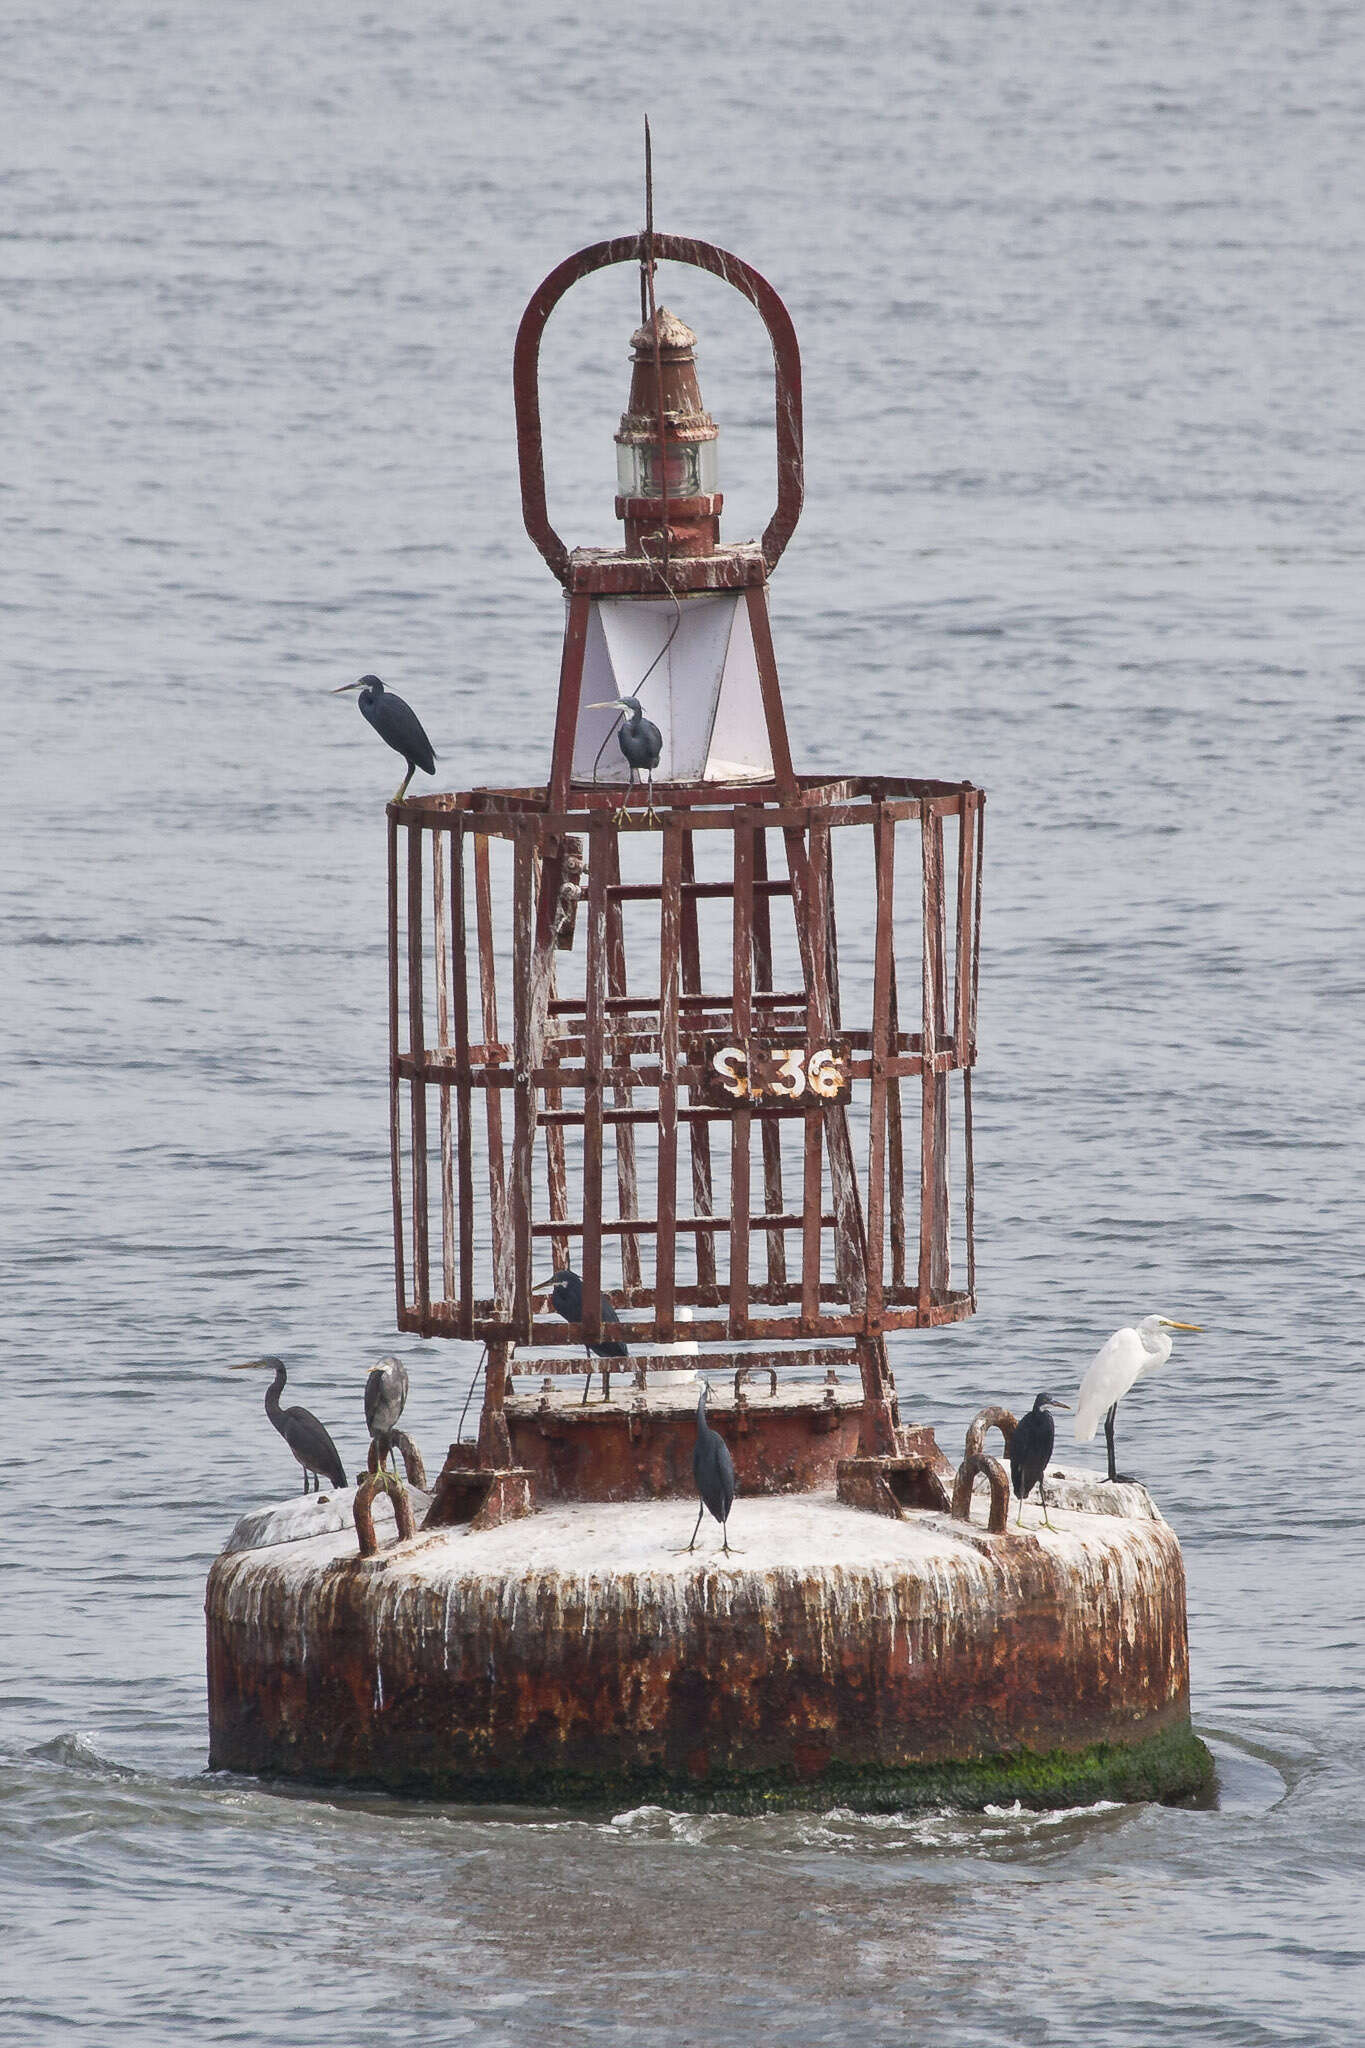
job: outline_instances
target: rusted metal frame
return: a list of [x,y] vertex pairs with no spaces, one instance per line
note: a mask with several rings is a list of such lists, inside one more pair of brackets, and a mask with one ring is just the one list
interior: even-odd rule
[[768,612],[766,587],[755,587],[745,593],[775,778],[783,802],[790,803],[797,799],[797,792]]
[[[750,1048],[753,1012],[752,999],[754,968],[753,899],[755,820],[763,815],[740,809],[735,815],[732,973],[734,992],[734,1036],[752,1067]],[[751,1191],[751,1111],[741,1102],[733,1112],[731,1143],[731,1222],[729,1258],[729,1336],[740,1339],[748,1335],[749,1257]]]
[[[532,1069],[532,1078],[538,1088],[574,1091],[581,1089],[586,1071],[579,1058],[561,1063],[557,1058],[558,1046],[547,1046],[547,1064]],[[497,1047],[498,1061],[491,1064],[478,1060],[479,1048],[472,1048],[469,1069],[471,1085],[480,1089],[511,1090],[516,1084],[511,1064],[513,1049]],[[663,1069],[658,1063],[604,1067],[600,1077],[607,1088],[657,1088]],[[419,1064],[409,1053],[399,1054],[399,1075],[409,1079],[419,1071],[432,1081],[453,1080],[456,1070],[452,1055],[432,1049]],[[752,1113],[761,1120],[804,1115],[806,1106],[801,1098],[765,1096],[751,1105]],[[925,1063],[918,1054],[887,1054],[883,1062],[887,1077],[906,1079],[921,1076]],[[701,1089],[712,1077],[709,1067],[684,1060],[676,1070],[679,1083]],[[869,1080],[875,1069],[870,1051],[865,1055],[852,1052],[844,1055],[850,1079]],[[946,1042],[927,1064],[939,1075],[955,1071],[957,1064],[952,1045]],[[654,1122],[655,1111],[624,1111],[604,1110],[605,1122]],[[779,1051],[788,1039],[796,1048],[805,1044],[803,1023],[780,1027]],[[681,1118],[702,1112],[683,1109]],[[572,1121],[574,1113],[569,1111],[562,1120]],[[855,1034],[842,1034],[843,1043]],[[764,1019],[756,1020],[763,1033]]]
[[[773,349],[778,477],[777,505],[761,540],[763,556],[770,571],[777,563],[800,516],[803,488],[801,367],[799,348],[790,316],[774,288],[759,272],[729,252],[701,240],[652,233],[653,257],[705,269],[747,296],[765,323]],[[539,353],[545,325],[558,302],[574,284],[604,267],[646,260],[646,235],[634,234],[588,246],[562,261],[540,284],[523,313],[514,348],[513,381],[524,523],[532,540],[561,582],[569,575],[570,553],[548,520],[539,401]]]
[[512,920],[514,1068],[513,1127],[510,1198],[513,1251],[512,1323],[517,1332],[529,1331],[531,1314],[531,1244],[535,1119],[535,1089],[532,1077],[537,1049],[535,1044],[536,980],[548,971],[549,950],[534,945],[534,827],[528,822],[515,843]]
[[678,1097],[680,1053],[679,1014],[683,888],[683,828],[671,813],[664,822],[660,888],[660,1074],[659,1078],[656,1207],[658,1230],[655,1254],[655,1321],[661,1341],[671,1341],[675,1328]]
[[455,1068],[459,1265],[459,1335],[473,1338],[474,1259],[473,1218],[472,1084],[470,1079],[467,944],[465,886],[465,835],[462,821],[456,819],[450,834],[450,890],[453,1032],[453,1051]]
[[[485,1087],[494,1294],[506,1315],[509,1311],[515,1285],[514,1258],[509,1212],[501,1098],[497,1087]],[[483,1035],[487,1047],[498,1043],[496,975],[489,843],[487,835],[478,831],[474,841],[475,899]]]
[[[627,996],[627,977],[623,919],[619,900],[612,896],[613,885],[620,885],[619,832],[613,832],[609,841],[606,898],[606,942],[608,1005]],[[627,1220],[638,1215],[638,1181],[634,1130],[632,1122],[624,1121],[615,1127],[615,1148],[619,1215]],[[641,1284],[641,1269],[638,1245],[632,1236],[623,1245],[622,1275],[625,1286],[633,1289]],[[612,1078],[612,1100],[615,1107],[629,1109],[633,1101],[631,1080]],[[619,1074],[615,1036],[608,1038],[613,1075]]]
[[586,1009],[586,1071],[584,1084],[583,1217],[582,1283],[584,1302],[583,1327],[593,1341],[601,1336],[601,1276],[603,1152],[603,1071],[606,1055],[607,944],[606,907],[612,828],[606,816],[593,818],[589,834],[589,865]]
[[410,1084],[410,1108],[413,1227],[412,1242],[414,1299],[420,1313],[430,1308],[428,1182],[423,971],[425,932],[422,848],[424,835],[419,831],[408,832],[407,919],[409,1042],[415,1075]]
[[976,868],[972,947],[971,1004],[968,1033],[970,1057],[962,1061],[963,1065],[974,1065],[976,1057],[977,1017],[982,901],[982,881],[984,854],[984,794],[977,791]]
[[[753,948],[755,993],[771,989],[773,977],[773,958],[766,832],[759,827],[753,835]],[[764,1178],[764,1207],[769,1214],[780,1214],[784,1208],[782,1162],[782,1133],[776,1119],[762,1117],[760,1125]],[[771,1283],[786,1283],[786,1241],[781,1233],[770,1232],[767,1239],[768,1278]],[[789,876],[785,886],[790,891]]]
[[561,666],[548,795],[551,812],[562,812],[568,808],[574,745],[579,718],[586,640],[592,600],[585,594],[574,594],[569,599]]
[[895,826],[879,806],[873,826],[875,887],[876,896],[873,987],[873,1046],[869,1109],[868,1189],[866,1215],[867,1249],[867,1306],[869,1326],[874,1331],[878,1325],[884,1297],[883,1267],[886,1199],[887,1078],[886,1073],[894,951],[894,880]]
[[[438,1043],[444,1048],[450,1042],[450,963],[446,874],[446,848],[449,835],[438,830],[432,834],[432,862],[434,957]],[[455,1247],[456,1229],[451,1084],[444,1072],[438,1077],[441,1166],[442,1292],[447,1301],[455,1299]]]
[[486,1469],[508,1469],[512,1463],[511,1442],[505,1412],[510,1364],[509,1332],[487,1338],[488,1352],[485,1367],[485,1389],[478,1438],[479,1464]]
[[394,1239],[396,1307],[400,1320],[407,1310],[406,1253],[403,1213],[399,1016],[398,857],[398,814],[395,806],[390,806],[387,815],[387,841],[388,867],[387,888],[389,972],[390,1103],[391,1195]]
[[[682,985],[679,1008],[686,1009],[690,997],[695,999],[701,992],[700,938],[696,900],[685,893],[685,884],[695,881],[695,853],[689,817],[682,836],[682,873],[684,889],[680,907],[680,958]],[[714,1214],[714,1206],[709,1118],[688,1117],[693,1207],[698,1214]],[[716,1285],[715,1237],[703,1232],[696,1238],[696,1278],[698,1286],[709,1287]]]
[[[687,811],[690,830],[730,831],[734,805],[765,806],[768,829],[806,828],[815,814],[838,826],[869,824],[871,802],[884,802],[897,822],[918,821],[922,804],[929,804],[943,816],[955,816],[965,788],[979,805],[983,793],[969,785],[914,781],[903,778],[828,778],[794,775],[795,801],[785,801],[775,781],[728,784],[704,782],[669,785],[669,807]],[[544,785],[521,789],[479,790],[408,797],[403,804],[403,822],[431,830],[447,825],[452,815],[462,813],[477,820],[478,827],[493,836],[511,837],[518,817],[533,815],[548,837],[582,834],[593,811],[614,812],[619,805],[619,787],[572,787],[568,808],[557,812],[549,807]]]
[[917,1301],[922,1315],[931,1307],[933,1291],[938,1129],[935,1092],[939,1082],[931,1064],[937,1052],[937,1033],[941,985],[942,837],[941,824],[927,808],[921,822],[922,864],[922,1041],[925,1053],[922,1081],[921,1124],[920,1246]]

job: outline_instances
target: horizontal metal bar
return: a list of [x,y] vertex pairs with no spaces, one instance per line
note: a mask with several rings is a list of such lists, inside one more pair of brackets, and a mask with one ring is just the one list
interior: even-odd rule
[[[662,894],[662,884],[657,883],[609,884],[607,891],[608,900],[659,901]],[[733,879],[703,882],[683,882],[680,886],[683,897],[708,899],[727,898],[733,894]],[[775,878],[754,882],[755,893],[767,896],[789,896],[792,892],[791,878]]]
[[[659,1227],[657,1218],[603,1219],[597,1227],[601,1235],[654,1235]],[[754,1214],[750,1219],[751,1230],[783,1231],[801,1229],[806,1220],[803,1214]],[[673,1227],[684,1233],[710,1232],[725,1233],[731,1230],[731,1218],[707,1217],[678,1217]],[[583,1234],[582,1219],[537,1222],[532,1225],[534,1235],[544,1237]],[[828,1228],[834,1227],[835,1219],[833,1213],[821,1216],[821,1226]]]

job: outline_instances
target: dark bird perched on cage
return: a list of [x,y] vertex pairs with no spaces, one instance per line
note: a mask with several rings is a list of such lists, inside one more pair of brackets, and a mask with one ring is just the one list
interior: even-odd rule
[[275,1355],[239,1363],[231,1369],[273,1369],[275,1377],[265,1396],[265,1410],[271,1422],[283,1437],[304,1472],[303,1493],[309,1493],[308,1477],[311,1472],[315,1482],[313,1490],[318,1492],[324,1476],[335,1487],[344,1488],[347,1482],[341,1459],[328,1430],[311,1412],[299,1406],[281,1408],[280,1396],[288,1376],[284,1362]]
[[370,726],[407,761],[407,773],[395,794],[394,801],[401,801],[417,767],[429,774],[435,773],[435,755],[427,735],[418,718],[406,701],[387,689],[377,676],[368,673],[356,683],[338,687],[332,694],[341,694],[358,689],[360,711]]
[[406,1368],[398,1358],[388,1354],[369,1371],[364,1396],[365,1417],[371,1436],[377,1443],[378,1462],[382,1465],[393,1451],[392,1437],[408,1396],[409,1380]]
[[1055,1438],[1055,1425],[1049,1409],[1055,1407],[1069,1411],[1069,1405],[1051,1393],[1043,1392],[1036,1397],[1033,1408],[1022,1417],[1016,1426],[1008,1449],[1013,1489],[1020,1502],[1017,1520],[1021,1524],[1023,1502],[1036,1485],[1039,1491],[1045,1525],[1051,1528],[1043,1479],[1052,1457]]
[[697,1521],[688,1549],[694,1549],[703,1513],[707,1508],[722,1527],[724,1552],[729,1553],[727,1525],[735,1494],[735,1476],[732,1458],[727,1443],[707,1422],[705,1412],[710,1386],[704,1380],[697,1408],[697,1434],[693,1457],[694,1478],[700,1497]]
[[[561,1269],[548,1278],[533,1284],[531,1292],[540,1292],[549,1287],[551,1304],[556,1313],[568,1323],[582,1324],[584,1306],[582,1280],[572,1269]],[[624,1340],[604,1338],[594,1342],[584,1339],[588,1353],[604,1359],[629,1357],[629,1348]],[[608,1297],[604,1293],[601,1297],[601,1320],[603,1325],[622,1327],[620,1317]],[[592,1380],[591,1368],[585,1386],[583,1404],[587,1402]]]
[[[639,700],[633,696],[617,699],[587,707],[615,709],[622,714],[617,730],[617,738],[620,749],[629,766],[631,785],[635,784],[638,770],[647,773],[648,798],[645,820],[652,824],[655,819],[653,800],[653,774],[661,759],[663,743],[661,731],[654,723],[645,718]],[[625,815],[627,797],[617,814],[618,824]]]

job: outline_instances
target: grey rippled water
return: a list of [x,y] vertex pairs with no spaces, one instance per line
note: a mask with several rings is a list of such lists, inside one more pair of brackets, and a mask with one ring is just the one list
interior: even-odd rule
[[[1365,29],[1357,9],[1269,0],[1041,0],[953,8],[630,9],[78,5],[4,10],[3,311],[3,1215],[6,1546],[0,1556],[0,2039],[22,2043],[353,2042],[380,2025],[418,2041],[828,2043],[1356,2043],[1361,2009],[1360,956]],[[787,295],[806,350],[810,506],[773,593],[778,651],[802,764],[971,776],[991,791],[978,1154],[982,1308],[974,1325],[896,1348],[903,1404],[954,1440],[977,1399],[1068,1381],[1115,1323],[1153,1307],[1209,1326],[1131,1406],[1125,1438],[1186,1543],[1196,1718],[1220,1759],[1217,1810],[747,1820],[492,1813],[280,1792],[207,1775],[200,1601],[206,1565],[243,1505],[294,1482],[231,1358],[286,1351],[305,1399],[355,1429],[362,1364],[392,1343],[386,1212],[381,814],[394,771],[329,687],[371,667],[410,693],[461,780],[514,781],[543,773],[560,626],[557,592],[519,530],[508,365],[523,299],[561,254],[639,221],[639,113],[656,120],[660,223],[741,250]],[[618,276],[555,316],[552,482],[564,531],[605,540],[632,302]],[[728,532],[761,524],[768,490],[767,379],[753,319],[703,279],[666,291],[702,334],[704,391],[723,424]],[[439,1442],[473,1364],[460,1346],[411,1347],[414,1433]]]

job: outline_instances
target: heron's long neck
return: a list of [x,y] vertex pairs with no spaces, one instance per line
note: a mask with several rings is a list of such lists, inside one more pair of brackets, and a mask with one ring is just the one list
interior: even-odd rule
[[1140,1332],[1146,1356],[1143,1371],[1150,1371],[1158,1368],[1167,1361],[1171,1353],[1173,1340],[1168,1332],[1158,1330],[1154,1332]]
[[280,1396],[286,1382],[287,1374],[285,1366],[281,1363],[276,1369],[276,1374],[272,1384],[265,1394],[265,1410],[273,1425],[279,1430],[282,1426],[280,1418],[281,1412]]

